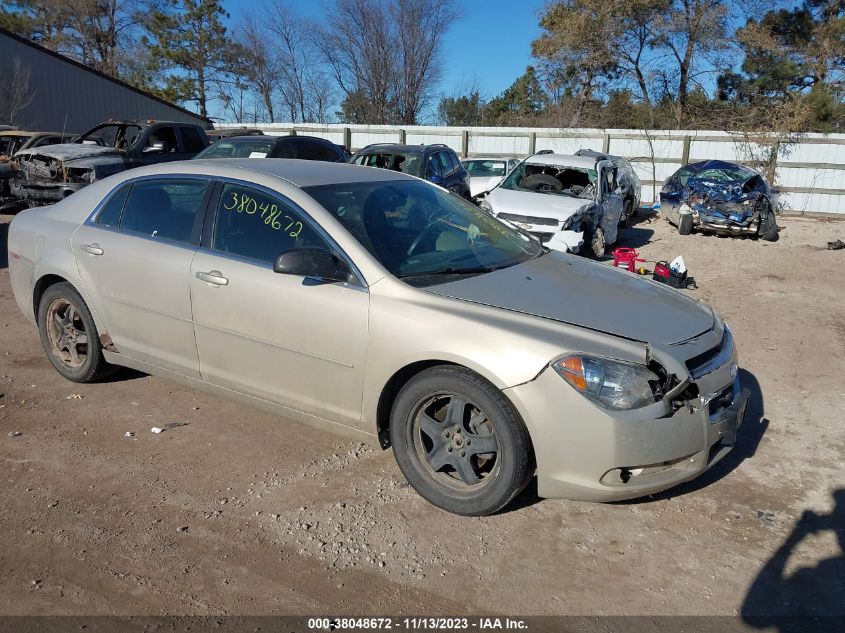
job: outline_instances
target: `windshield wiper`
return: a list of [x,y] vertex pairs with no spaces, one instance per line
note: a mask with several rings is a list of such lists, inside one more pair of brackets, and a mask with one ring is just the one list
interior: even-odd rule
[[404,278],[430,276],[447,275],[476,274],[482,274],[509,267],[514,264],[508,264],[496,267],[488,267],[459,268],[449,267],[434,271],[425,271],[400,274],[396,275],[397,278]]

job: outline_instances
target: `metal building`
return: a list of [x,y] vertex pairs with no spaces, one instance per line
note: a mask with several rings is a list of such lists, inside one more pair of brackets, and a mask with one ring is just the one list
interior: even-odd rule
[[22,129],[80,133],[108,119],[163,120],[198,124],[210,129],[211,121],[176,105],[41,46],[0,27],[0,124],[11,123]]

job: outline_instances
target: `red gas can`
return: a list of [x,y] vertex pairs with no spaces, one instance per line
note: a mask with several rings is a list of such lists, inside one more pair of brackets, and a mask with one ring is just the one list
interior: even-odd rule
[[637,262],[644,262],[645,258],[638,258],[638,252],[632,248],[620,247],[612,251],[614,267],[626,269],[631,272],[635,272]]

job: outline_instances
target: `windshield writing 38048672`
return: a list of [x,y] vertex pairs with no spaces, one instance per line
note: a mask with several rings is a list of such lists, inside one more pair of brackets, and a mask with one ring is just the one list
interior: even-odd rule
[[231,191],[227,193],[227,198],[223,205],[225,210],[257,216],[266,225],[276,230],[283,230],[292,237],[298,237],[303,228],[303,224],[287,215],[282,215],[276,204],[260,203],[244,192]]

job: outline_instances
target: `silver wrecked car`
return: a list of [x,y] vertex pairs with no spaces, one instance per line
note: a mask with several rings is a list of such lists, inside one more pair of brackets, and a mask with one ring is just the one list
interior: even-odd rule
[[37,326],[49,361],[65,378],[80,382],[98,380],[120,365],[178,380],[308,423],[371,437],[392,448],[402,473],[425,499],[451,512],[480,516],[502,509],[537,472],[539,496],[601,501],[639,497],[697,477],[731,450],[749,393],[739,387],[736,349],[728,328],[712,309],[675,291],[610,267],[545,248],[462,199],[417,178],[387,170],[297,160],[225,159],[171,163],[140,168],[98,181],[56,205],[24,211],[12,221],[9,234],[9,268],[14,295],[25,316]]

